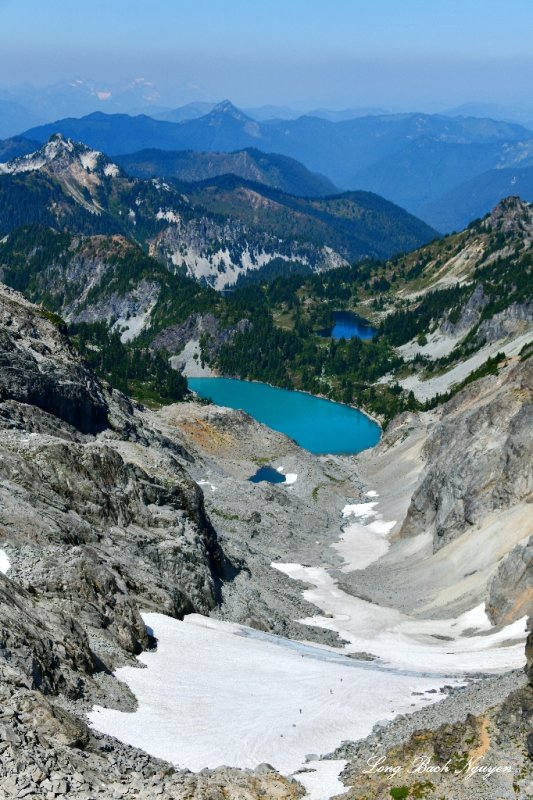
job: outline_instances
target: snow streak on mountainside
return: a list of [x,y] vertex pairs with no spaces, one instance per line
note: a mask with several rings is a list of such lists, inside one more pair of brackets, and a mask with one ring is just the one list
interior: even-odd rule
[[119,167],[98,151],[55,134],[40,150],[0,165],[0,232],[3,236],[22,224],[41,223],[52,227],[67,228],[73,233],[123,234],[133,238],[174,272],[190,275],[205,284],[220,289],[233,285],[240,276],[267,268],[280,274],[321,272],[363,258],[384,256],[409,249],[433,238],[435,232],[423,223],[387,201],[370,194],[352,193],[316,201],[296,197],[233,177],[206,185],[174,184],[158,179],[145,181],[128,177]]

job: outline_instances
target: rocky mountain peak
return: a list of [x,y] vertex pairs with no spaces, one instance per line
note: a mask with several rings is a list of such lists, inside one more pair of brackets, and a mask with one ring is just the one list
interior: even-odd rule
[[217,119],[223,117],[226,119],[230,118],[241,123],[246,123],[253,122],[252,118],[247,115],[226,99],[214,106],[207,116]]
[[483,229],[490,231],[523,235],[526,233],[533,234],[533,204],[523,201],[519,196],[510,196],[500,201],[497,205],[483,222]]
[[4,164],[0,164],[0,172],[15,174],[40,170],[44,169],[55,175],[59,175],[65,172],[80,169],[90,173],[98,173],[102,176],[117,176],[120,171],[119,167],[108,160],[104,154],[70,138],[66,137],[60,133],[55,133],[49,139],[39,150],[12,160]]

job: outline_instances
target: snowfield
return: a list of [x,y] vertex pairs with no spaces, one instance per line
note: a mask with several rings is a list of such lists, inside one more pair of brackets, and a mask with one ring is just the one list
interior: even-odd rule
[[[359,521],[352,522],[344,527],[338,542],[333,545],[334,548],[344,560],[344,564],[340,571],[347,572],[358,569],[363,569],[385,554],[389,548],[389,543],[386,537],[396,525],[396,520],[385,521],[375,508],[379,503],[374,500],[370,502],[346,505],[343,510],[343,518],[355,517]],[[377,497],[377,492],[368,492],[366,496]]]
[[[343,741],[361,739],[370,734],[375,724],[440,699],[435,690],[446,684],[461,685],[468,673],[498,672],[523,666],[525,619],[494,632],[482,604],[456,619],[417,619],[395,609],[375,605],[342,591],[324,567],[275,562],[272,567],[305,584],[302,596],[324,613],[300,622],[334,631],[347,643],[341,649],[293,641],[245,627],[192,614],[181,622],[153,612],[142,616],[158,640],[157,651],[142,653],[138,659],[146,669],[127,666],[115,673],[134,693],[139,704],[135,714],[97,707],[89,715],[90,723],[97,729],[180,767],[196,771],[223,765],[251,769],[266,761],[285,775],[294,775],[306,788],[308,800],[327,800],[345,790],[339,778],[346,762],[319,758],[337,748]],[[348,520],[339,542],[333,545],[345,560],[343,571],[364,568],[388,551],[387,535],[397,523],[385,520],[378,511],[377,491],[368,491],[368,501],[344,506],[343,519]],[[286,474],[286,483],[294,483],[297,474]]]
[[[138,659],[147,668],[123,667],[115,675],[129,686],[139,701],[135,714],[97,707],[88,716],[93,727],[181,767],[197,771],[222,765],[252,768],[266,761],[288,776],[306,766],[306,755],[328,753],[346,739],[357,739],[368,735],[376,722],[413,710],[413,704],[424,705],[440,695],[412,696],[413,691],[426,693],[440,684],[439,679],[414,672],[386,670],[367,662],[357,662],[331,649],[295,642],[241,626],[195,615],[188,616],[181,622],[158,613],[145,613],[142,617],[159,641],[157,651],[142,653]],[[337,781],[343,763],[324,762],[322,777],[310,773],[315,798],[328,797],[342,787]]]
[[343,592],[324,568],[275,562],[272,566],[292,578],[302,581],[311,587],[303,592],[304,598],[323,610],[325,615],[299,620],[305,624],[334,630],[349,643],[342,652],[348,653],[369,652],[390,667],[400,670],[416,670],[423,667],[427,674],[461,676],[467,673],[493,673],[523,667],[526,617],[498,631],[490,632],[492,627],[482,604],[457,618],[437,620],[411,617],[395,609],[376,605]]

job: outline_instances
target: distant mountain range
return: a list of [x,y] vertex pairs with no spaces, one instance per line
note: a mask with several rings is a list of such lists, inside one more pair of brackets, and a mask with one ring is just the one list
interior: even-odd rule
[[160,179],[144,180],[131,178],[99,151],[55,134],[40,150],[0,165],[0,238],[22,226],[37,224],[61,230],[68,229],[72,234],[119,235],[131,238],[174,272],[189,275],[214,288],[222,289],[256,271],[274,278],[277,274],[306,273],[326,270],[366,258],[385,258],[398,252],[405,252],[436,237],[436,232],[424,223],[384,199],[370,193],[353,192],[312,199],[298,197],[234,176],[225,176],[194,184]]
[[326,177],[309,171],[300,162],[286,156],[264,153],[253,147],[232,153],[183,151],[145,150],[133,154],[118,156],[114,159],[129,174],[136,177],[145,178],[155,177],[174,178],[189,182],[198,182],[229,174],[236,175],[246,180],[266,185],[289,194],[312,197],[337,194],[341,191]]
[[0,163],[7,162],[19,157],[29,154],[39,149],[41,143],[30,140],[20,136],[16,136],[0,141]]
[[510,122],[517,123],[533,129],[533,109],[516,106],[511,106],[495,103],[469,102],[446,110],[446,116],[471,116],[488,118]]
[[519,169],[513,168],[491,169],[453,188],[448,192],[422,209],[424,218],[438,220],[442,229],[452,231],[461,229],[474,220],[482,217],[503,198],[512,195],[519,196],[523,201],[533,202],[533,166]]
[[[490,171],[504,168],[521,169],[528,166],[528,159],[533,151],[533,132],[517,124],[480,118],[419,114],[400,114],[362,117],[336,122],[309,116],[299,118],[258,122],[225,100],[202,116],[177,122],[157,120],[147,116],[110,115],[96,113],[80,118],[69,118],[30,129],[23,135],[43,143],[56,131],[114,156],[153,150],[227,153],[248,149],[287,156],[302,162],[308,170],[325,176],[340,188],[372,191],[407,209],[441,231],[463,227],[466,222],[461,196],[451,204],[447,201],[448,194],[459,190],[462,184]],[[151,154],[152,173],[166,174],[170,168],[168,158]],[[479,208],[478,214],[484,213],[499,200],[497,179],[489,204]],[[138,159],[129,159],[132,169],[141,169]]]
[[[304,112],[285,106],[279,106],[270,104],[257,107],[247,107],[242,109],[246,115],[257,121],[262,122],[277,120],[295,120],[302,116],[311,116],[335,122],[369,116],[385,115],[391,113],[387,109],[372,107],[338,109],[317,108]],[[168,121],[179,122],[189,119],[194,119],[207,114],[215,108],[216,103],[200,102],[192,102],[171,110],[167,110],[158,114],[152,114],[155,118]]]
[[[154,82],[142,77],[136,77],[119,82],[106,82],[76,77],[72,79],[59,81],[51,85],[39,86],[24,84],[16,86],[0,87],[0,108],[2,112],[0,127],[0,135],[9,136],[20,132],[25,127],[47,122],[61,116],[82,116],[97,110],[104,110],[109,113],[138,113],[142,112],[154,114],[165,109]],[[29,117],[28,121],[22,124],[18,121],[14,111],[6,107],[3,103],[15,105]]]
[[110,115],[96,113],[80,118],[67,118],[26,131],[25,136],[45,143],[54,132],[76,138],[113,156],[149,148],[206,151],[231,151],[252,147],[289,156],[300,160],[310,169],[324,173],[343,188],[353,188],[353,182],[359,173],[381,159],[396,154],[416,140],[427,139],[453,144],[510,144],[533,138],[533,133],[518,125],[485,119],[459,118],[419,114],[402,114],[365,117],[338,122],[306,116],[293,120],[281,120],[259,123],[227,101],[216,105],[207,115],[177,123],[158,120],[146,116]]

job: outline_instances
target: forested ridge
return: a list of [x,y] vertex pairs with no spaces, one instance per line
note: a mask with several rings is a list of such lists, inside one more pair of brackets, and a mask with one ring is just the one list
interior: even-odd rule
[[[433,242],[416,251],[382,261],[369,259],[322,273],[272,275],[221,294],[184,275],[179,269],[172,271],[123,234],[72,234],[40,223],[16,228],[0,244],[0,264],[3,280],[55,314],[69,317],[72,339],[96,371],[115,386],[146,402],[171,402],[186,396],[186,381],[168,366],[168,357],[179,351],[163,350],[153,344],[159,334],[206,314],[212,314],[221,330],[232,330],[233,334],[219,339],[206,332],[201,337],[202,359],[220,374],[262,381],[286,388],[295,388],[362,407],[386,421],[400,411],[425,407],[398,384],[404,376],[414,373],[430,376],[470,355],[484,344],[479,332],[483,322],[513,305],[531,302],[533,259],[527,241],[528,222],[519,208],[518,227],[510,231],[482,220],[472,224],[467,230]],[[449,354],[435,359],[420,353],[406,359],[397,348],[415,339],[422,345],[442,325],[455,326],[476,291],[480,299],[477,319]],[[154,293],[153,305],[147,310],[149,321],[130,342],[121,342],[116,308],[127,298],[133,315],[139,286]],[[333,312],[348,310],[370,320],[377,330],[373,340],[332,340],[322,334],[331,325]],[[447,271],[474,247],[481,254],[457,280],[450,280]],[[498,360],[491,360],[479,374],[497,371]],[[438,281],[444,270],[448,277],[445,283]]]

